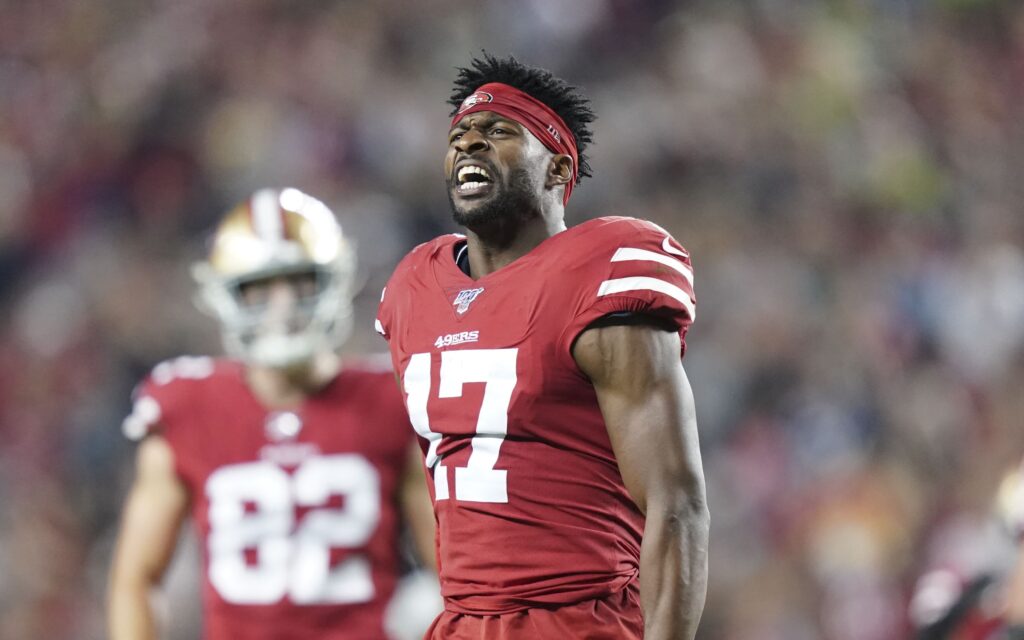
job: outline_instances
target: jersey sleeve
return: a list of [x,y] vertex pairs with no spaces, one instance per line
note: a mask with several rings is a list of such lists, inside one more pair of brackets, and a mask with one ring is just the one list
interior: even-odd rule
[[178,426],[186,420],[184,416],[187,405],[182,386],[173,382],[161,385],[155,382],[152,374],[138,384],[132,394],[132,412],[122,421],[122,432],[128,439],[138,442],[152,435],[159,435],[165,439],[174,453],[174,467],[177,475],[183,479],[185,475],[182,465],[181,445],[182,433]]
[[396,320],[400,319],[401,312],[399,308],[403,292],[406,288],[408,272],[413,269],[413,265],[420,261],[425,245],[420,245],[415,248],[400,261],[382,291],[375,322],[375,330],[390,343],[396,329]]
[[436,252],[451,244],[458,234],[449,234],[414,247],[397,265],[382,292],[375,321],[375,330],[390,343],[396,333],[400,333],[402,323],[411,315],[409,307],[410,290],[422,286],[422,282],[429,270],[430,257]]
[[686,348],[686,334],[695,318],[696,304],[693,269],[689,253],[668,233],[653,223],[629,218],[620,218],[601,229],[600,236],[586,247],[587,253],[581,262],[580,287],[576,290],[572,316],[563,335],[563,352],[568,353],[578,335],[595,322],[605,317],[620,314],[633,314],[649,316],[680,334],[683,355]]
[[377,333],[381,335],[386,340],[390,340],[390,332],[392,312],[390,301],[387,296],[388,287],[386,285],[382,291],[377,313],[374,323],[374,327]]
[[195,449],[195,444],[191,440],[195,435],[189,425],[195,421],[190,408],[195,405],[197,391],[195,381],[209,377],[214,371],[214,360],[207,357],[182,357],[161,363],[134,389],[132,396],[132,411],[122,422],[122,432],[129,439],[139,441],[152,434],[159,434],[167,440],[175,454],[175,464],[179,475],[186,475],[183,465],[188,451]]
[[164,432],[164,425],[179,422],[185,405],[183,390],[180,384],[166,383],[160,384],[151,373],[136,386],[132,394],[132,411],[122,422],[122,432],[128,439],[138,441],[152,434]]

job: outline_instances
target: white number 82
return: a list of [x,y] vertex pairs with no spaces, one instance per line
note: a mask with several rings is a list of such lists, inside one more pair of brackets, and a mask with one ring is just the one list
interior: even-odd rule
[[[375,596],[369,559],[362,555],[352,555],[331,569],[329,552],[332,547],[358,548],[368,542],[380,520],[380,481],[378,471],[359,454],[338,454],[308,459],[291,475],[272,463],[263,461],[231,465],[216,470],[207,480],[210,532],[208,537],[209,579],[219,594],[230,603],[251,605],[274,604],[286,596],[296,604],[349,604],[369,601]],[[332,494],[344,495],[344,505],[338,509],[322,508]],[[295,506],[314,507],[295,527]],[[258,561],[254,564],[247,563],[244,551],[255,547]],[[255,509],[247,512],[246,503],[253,505]]]

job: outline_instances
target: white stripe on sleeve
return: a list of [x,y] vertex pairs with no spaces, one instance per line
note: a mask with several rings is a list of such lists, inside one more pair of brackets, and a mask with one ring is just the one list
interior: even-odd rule
[[607,280],[601,283],[597,295],[602,296],[629,291],[644,290],[655,291],[670,296],[682,304],[689,314],[691,321],[695,320],[695,305],[686,292],[680,288],[666,281],[649,277],[629,277],[617,279]]
[[631,248],[626,247],[618,249],[611,259],[611,262],[640,261],[648,261],[655,262],[669,267],[680,273],[684,277],[693,288],[693,271],[691,267],[680,260],[651,251],[637,248]]

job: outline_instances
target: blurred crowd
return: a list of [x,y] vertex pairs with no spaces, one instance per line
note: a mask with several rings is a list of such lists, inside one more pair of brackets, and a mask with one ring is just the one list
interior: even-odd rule
[[917,576],[940,565],[964,574],[1007,568],[1013,543],[992,524],[991,505],[1000,477],[1024,455],[1024,5],[1007,0],[780,0],[677,2],[666,0],[381,1],[370,3],[317,0],[33,0],[0,6],[0,639],[101,639],[106,564],[134,452],[119,430],[134,383],[167,356],[219,351],[215,325],[192,308],[188,265],[203,255],[205,232],[226,208],[260,186],[296,186],[329,203],[358,244],[365,287],[357,300],[357,331],[345,350],[353,355],[385,350],[371,328],[380,287],[401,255],[416,243],[453,229],[441,175],[453,70],[482,49],[547,67],[585,89],[598,113],[591,156],[595,178],[583,182],[568,208],[569,224],[608,214],[637,215],[666,226],[693,254],[699,308],[685,364],[695,390],[712,518],[710,591],[700,638],[707,640],[889,640],[910,637],[908,606]]

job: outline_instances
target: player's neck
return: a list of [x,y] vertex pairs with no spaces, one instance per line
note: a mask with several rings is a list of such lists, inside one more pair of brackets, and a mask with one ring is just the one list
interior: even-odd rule
[[253,393],[262,404],[269,408],[275,409],[296,407],[335,378],[340,370],[340,359],[336,354],[328,352],[318,354],[308,361],[286,368],[274,368],[255,365],[249,366],[247,370],[247,381]]
[[528,253],[548,238],[566,229],[563,218],[559,217],[538,217],[516,228],[513,233],[502,237],[493,237],[478,233],[471,229],[467,229],[468,258],[470,270],[470,276],[474,279],[478,279],[506,266]]

